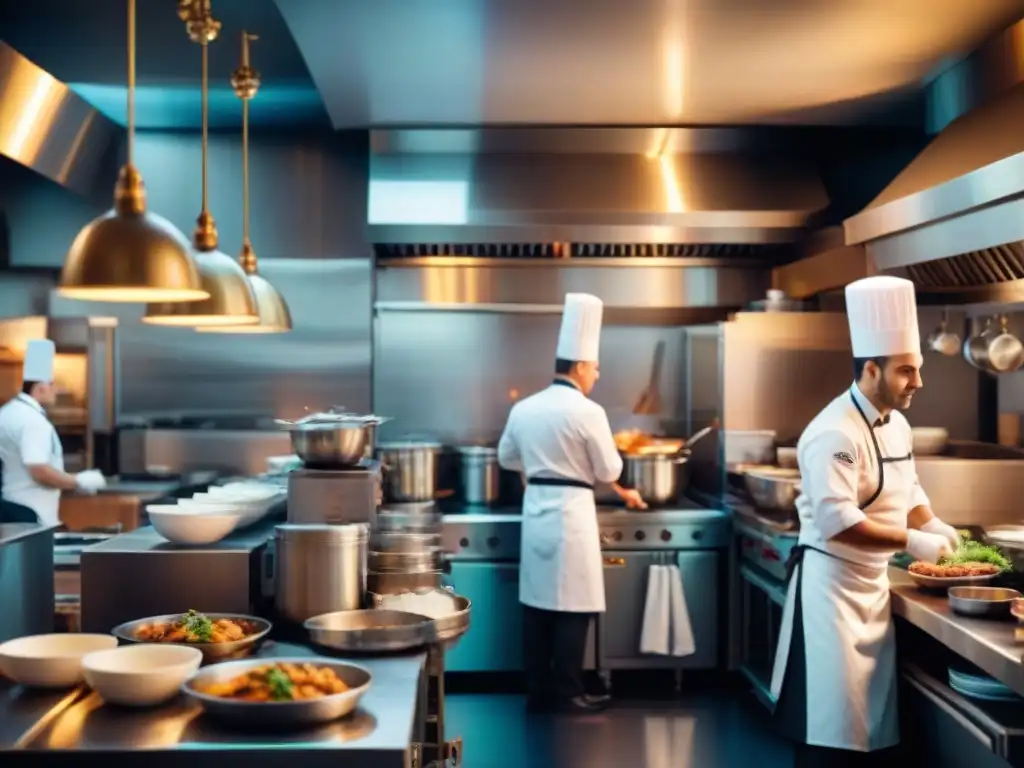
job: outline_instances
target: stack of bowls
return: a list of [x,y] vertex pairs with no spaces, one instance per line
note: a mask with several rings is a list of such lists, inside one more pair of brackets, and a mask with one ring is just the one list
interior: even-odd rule
[[381,595],[401,593],[417,589],[442,586],[444,559],[442,548],[441,515],[432,504],[410,504],[387,507],[377,512],[371,526],[367,566],[367,590],[371,593]]

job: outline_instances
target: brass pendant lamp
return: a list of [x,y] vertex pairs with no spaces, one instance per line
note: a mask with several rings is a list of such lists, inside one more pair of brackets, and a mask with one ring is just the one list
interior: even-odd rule
[[66,257],[58,287],[59,294],[72,299],[128,303],[144,303],[152,301],[182,302],[205,298],[209,294],[202,288],[197,266],[191,255],[187,240],[169,221],[146,210],[146,194],[142,176],[134,164],[135,128],[136,0],[128,0],[127,153],[127,162],[121,169],[115,189],[114,208],[86,225],[75,238]]
[[233,74],[231,82],[237,96],[242,100],[243,196],[243,243],[240,262],[255,295],[259,322],[253,325],[211,326],[196,327],[197,331],[205,333],[283,333],[292,330],[292,321],[287,303],[270,282],[258,274],[257,259],[250,240],[249,193],[249,159],[248,155],[249,133],[249,102],[256,94],[261,83],[259,74],[250,64],[250,42],[259,38],[243,30],[241,64]]
[[259,319],[256,312],[256,298],[242,269],[232,258],[218,250],[218,234],[214,219],[208,208],[208,151],[209,137],[208,72],[209,44],[217,39],[222,24],[211,15],[210,0],[195,0],[189,5],[179,4],[179,15],[184,18],[189,37],[201,46],[202,56],[202,206],[193,235],[195,254],[202,286],[208,293],[208,298],[186,303],[168,303],[150,304],[143,319],[145,323],[156,325],[186,327],[256,324]]

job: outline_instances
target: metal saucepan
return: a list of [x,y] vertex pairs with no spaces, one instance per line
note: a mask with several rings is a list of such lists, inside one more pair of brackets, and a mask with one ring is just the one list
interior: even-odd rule
[[437,496],[437,488],[439,476],[439,459],[444,446],[439,442],[425,439],[406,439],[377,445],[377,456],[382,464],[384,472],[384,498],[387,503],[413,503],[434,501]]
[[993,372],[988,363],[988,345],[990,338],[995,334],[995,329],[992,324],[992,318],[986,318],[982,330],[978,330],[980,321],[976,318],[971,319],[971,335],[964,341],[962,353],[965,360],[974,368],[989,373]]
[[800,470],[763,467],[748,469],[743,475],[745,488],[758,508],[765,511],[792,514],[796,509],[795,503],[800,491]]
[[354,466],[364,459],[372,448],[376,428],[386,420],[375,416],[337,415],[334,419],[322,421],[310,420],[291,423],[281,422],[288,425],[293,450],[308,467],[337,467]]
[[951,609],[957,613],[970,616],[989,616],[994,617],[1009,616],[1011,607],[1015,599],[1022,597],[1021,593],[1016,590],[1006,588],[990,587],[957,586],[949,588],[948,597]]
[[949,316],[948,309],[944,309],[940,325],[938,329],[929,335],[927,342],[931,350],[947,356],[955,356],[961,351],[961,339],[956,333],[949,330],[948,327]]
[[987,352],[988,368],[995,373],[1007,373],[1019,370],[1024,364],[1024,345],[1017,336],[1008,331],[1008,317],[1004,315],[999,318],[999,331],[988,342]]
[[623,486],[637,490],[648,505],[659,506],[676,502],[688,483],[688,464],[690,449],[694,444],[715,429],[714,424],[699,431],[686,441],[653,440],[633,452],[623,453],[623,471],[619,481]]

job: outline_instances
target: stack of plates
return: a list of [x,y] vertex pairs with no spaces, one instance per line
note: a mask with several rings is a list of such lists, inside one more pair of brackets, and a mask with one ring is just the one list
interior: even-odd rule
[[949,667],[949,683],[951,688],[965,697],[987,701],[1019,702],[1023,698],[995,678],[967,673]]

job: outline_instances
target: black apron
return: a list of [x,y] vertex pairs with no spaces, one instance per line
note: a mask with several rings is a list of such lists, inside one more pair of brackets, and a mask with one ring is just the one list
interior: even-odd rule
[[[806,716],[806,661],[804,649],[801,590],[800,580],[805,570],[801,567],[796,586],[792,633],[784,681],[774,711],[776,723],[783,734],[798,743],[804,743],[807,731]],[[858,507],[863,512],[876,501],[884,489],[884,465],[912,460],[913,452],[901,457],[883,457],[872,425],[851,391],[850,397],[870,434],[878,466],[878,484],[874,493]],[[791,552],[786,564],[786,578],[787,588],[796,568],[802,561],[806,551],[812,550],[826,556],[852,565],[856,564],[824,549],[799,543]]]
[[[527,485],[557,487],[571,487],[587,489],[593,491],[595,486],[591,483],[570,478],[532,477],[527,479]],[[578,390],[578,387],[568,381],[557,378],[552,381],[552,386],[563,386]]]
[[[3,462],[0,460],[0,524],[11,523],[36,523],[40,521],[38,514],[29,507],[3,498]],[[20,404],[25,407],[32,408],[30,404],[24,401],[20,393],[11,402]],[[60,440],[55,435],[55,440]]]

